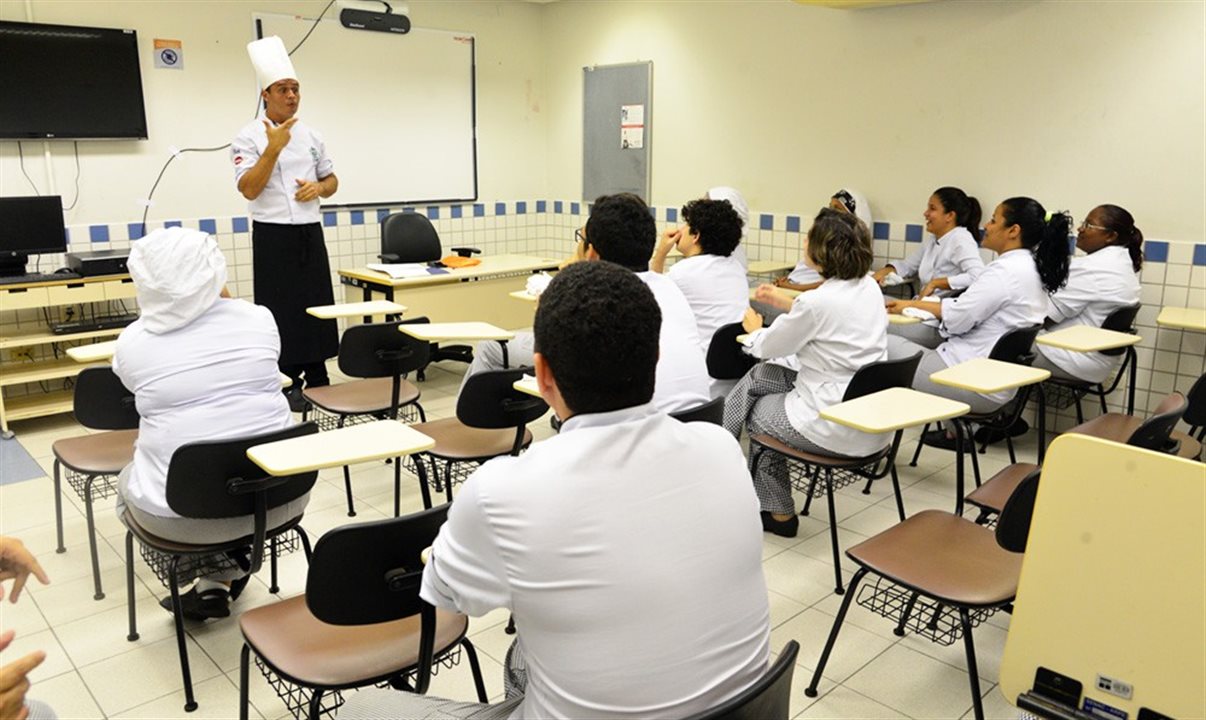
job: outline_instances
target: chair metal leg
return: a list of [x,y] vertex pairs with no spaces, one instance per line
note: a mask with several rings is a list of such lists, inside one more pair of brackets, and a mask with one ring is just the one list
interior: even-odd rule
[[453,475],[452,473],[453,461],[446,461],[444,476],[444,488],[447,502],[451,503],[453,500]]
[[902,523],[906,518],[901,489],[895,464],[893,460],[890,471],[898,514]]
[[[978,453],[975,452],[974,443],[972,436],[972,432],[970,424],[966,424],[965,428],[967,435],[967,444],[972,447],[971,457],[973,469],[973,475],[976,487],[980,487],[981,483],[981,476],[978,461]],[[959,432],[958,425],[955,432]]]
[[[806,498],[800,514],[803,516],[808,516],[810,512],[810,508],[813,497],[814,490],[819,477],[820,467],[814,466],[811,473],[810,480],[806,494]],[[785,464],[788,461],[784,460]]]
[[967,608],[960,608],[959,614],[963,633],[971,691],[972,692],[974,716],[976,720],[984,720],[984,715],[980,691],[978,674],[972,630],[969,614]]
[[1134,415],[1135,394],[1136,394],[1137,355],[1132,345],[1127,351],[1129,363],[1129,374],[1127,408],[1127,415]]
[[935,609],[930,619],[927,623],[927,628],[931,630],[936,630],[938,626],[938,622],[945,608],[945,604],[939,603],[935,607]]
[[169,572],[169,582],[178,650],[186,702],[183,709],[187,712],[193,712],[198,707],[194,697],[185,633],[183,624],[182,607],[177,577],[177,572],[180,559],[179,554],[172,557]]
[[1098,396],[1102,410],[1102,414],[1108,414],[1108,407],[1105,396],[1104,389],[1102,387],[1102,392],[1098,394]]
[[460,642],[467,657],[470,665],[479,702],[484,703],[489,702],[481,672],[481,670],[475,648],[469,640],[466,638]]
[[1036,453],[1037,460],[1037,464],[1041,466],[1045,460],[1046,442],[1046,406],[1045,393],[1040,385],[1037,389],[1038,401],[1038,426],[1037,430],[1038,436],[1038,441]]
[[841,573],[840,552],[835,509],[835,502],[831,469],[826,468],[825,477],[831,540],[835,572],[835,594],[842,595],[844,591]]
[[101,583],[98,554],[92,495],[92,488],[97,476],[90,476],[86,479],[84,496],[85,504],[87,529],[90,547],[90,556],[94,585],[94,600],[100,600],[105,597]]
[[401,468],[402,458],[397,456],[394,460],[394,517],[400,517],[400,499],[401,477]]
[[63,518],[62,513],[61,476],[61,464],[56,457],[53,467],[54,503],[55,507],[56,529],[57,544],[56,553],[60,554],[65,553]]
[[963,458],[964,452],[964,434],[962,431],[962,423],[957,419],[951,422],[955,430],[956,452],[956,501],[955,514],[959,516],[963,515],[965,485],[965,474]]
[[269,592],[275,594],[279,592],[278,575],[278,536],[273,536],[268,543],[270,544],[269,551],[270,557],[269,561],[270,567],[270,583]]
[[250,661],[249,657],[250,649],[248,645],[244,642],[240,654],[240,691],[239,720],[248,720],[249,716],[249,669]]
[[424,509],[432,509],[431,493],[429,487],[428,472],[425,463],[425,459],[423,455],[414,455],[413,457],[419,481],[420,488]]
[[916,467],[922,448],[924,435],[929,431],[930,423],[926,423],[923,428],[919,437],[915,451],[915,452],[909,464],[912,467]]
[[849,592],[845,595],[820,658],[809,685],[805,690],[805,696],[813,698],[818,696],[817,688],[823,671],[826,665],[847,612],[855,594],[854,590],[869,570],[861,567],[852,578],[849,588]]
[[320,720],[321,706],[321,702],[324,691],[316,687],[312,692],[308,708],[308,716],[309,720]]
[[137,633],[134,591],[135,584],[134,577],[133,534],[127,530],[125,542],[127,593],[128,619],[128,630],[127,641],[132,642],[139,640],[139,633]]
[[911,616],[917,600],[920,594],[913,591],[910,595],[897,626],[893,629],[894,634],[901,637],[905,635],[905,630],[907,623]]
[[312,551],[311,545],[307,534],[299,524],[295,529],[302,544],[304,554],[308,563],[310,562]]
[[1012,439],[1012,437],[1007,431],[1006,436],[1006,444],[1011,464],[1016,464],[1016,457],[1014,445]]
[[346,498],[348,511],[347,514],[350,517],[355,517],[356,515],[350,477],[350,471],[348,466],[344,464],[343,470]]

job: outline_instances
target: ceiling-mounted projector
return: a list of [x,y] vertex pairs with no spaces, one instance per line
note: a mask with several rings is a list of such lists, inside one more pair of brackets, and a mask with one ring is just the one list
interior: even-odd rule
[[385,12],[354,7],[342,7],[340,14],[340,22],[345,28],[405,34],[411,30],[411,22],[405,14],[394,14],[388,4],[382,2],[386,7]]

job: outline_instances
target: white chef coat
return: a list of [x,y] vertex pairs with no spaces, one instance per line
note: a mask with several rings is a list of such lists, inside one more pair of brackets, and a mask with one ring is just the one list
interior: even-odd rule
[[795,284],[802,285],[810,284],[822,281],[824,279],[818,271],[808,265],[802,258],[788,276],[788,281]]
[[[320,222],[320,202],[318,198],[303,203],[293,198],[298,188],[297,179],[314,182],[333,174],[335,166],[327,155],[322,135],[299,120],[290,129],[291,140],[281,152],[265,188],[257,198],[249,202],[249,212],[254,221],[278,224],[301,225]],[[263,121],[267,119],[261,116],[244,126],[231,144],[231,158],[235,168],[235,184],[259,160],[268,143]]]
[[749,288],[746,272],[735,258],[709,254],[702,254],[678,260],[669,270],[667,276],[678,286],[694,314],[700,347],[706,357],[713,335],[722,326],[741,321],[749,304]]
[[985,267],[977,245],[970,232],[962,226],[957,226],[939,238],[927,235],[920,247],[906,259],[890,263],[902,278],[917,277],[923,285],[936,278],[946,277],[952,290],[966,289],[983,272]]
[[866,433],[819,418],[819,410],[840,403],[853,376],[862,366],[887,358],[887,316],[881,289],[869,275],[853,280],[828,279],[817,288],[796,297],[789,312],[776,320],[770,327],[755,331],[747,341],[751,355],[766,359],[794,355],[800,365],[794,387],[785,400],[785,409],[792,428],[816,444],[836,454],[859,457],[877,452],[890,442],[888,435]]
[[770,611],[761,560],[762,541],[757,502],[739,445],[721,427],[706,423],[681,424],[647,404],[611,412],[570,417],[558,435],[533,445],[523,456],[492,459],[466,480],[435,542],[423,576],[421,597],[438,607],[478,616],[502,606],[513,612],[528,673],[527,693],[511,718],[683,718],[714,706],[751,685],[767,670]]
[[211,308],[187,325],[163,334],[150,333],[140,319],[125,329],[118,338],[112,365],[114,372],[134,395],[141,422],[127,489],[127,501],[147,513],[163,517],[179,517],[166,503],[166,478],[171,456],[179,446],[192,442],[264,433],[288,427],[294,423],[281,387],[277,363],[281,346],[275,321],[267,309],[242,300],[218,299]]
[[[1110,313],[1122,307],[1137,305],[1140,301],[1141,287],[1127,248],[1119,246],[1107,246],[1091,254],[1073,258],[1070,262],[1067,284],[1049,297],[1046,317],[1057,323],[1049,331],[1060,330],[1078,325],[1100,327]],[[1037,344],[1036,349],[1055,365],[1073,377],[1092,383],[1103,382],[1121,361],[1125,355],[1108,356],[1098,352],[1083,353]]]
[[657,364],[654,402],[662,412],[677,412],[696,407],[709,401],[710,377],[707,373],[705,355],[701,350],[695,317],[690,306],[675,282],[665,275],[650,271],[635,273],[652,291],[661,311],[662,321],[659,339],[659,359]]

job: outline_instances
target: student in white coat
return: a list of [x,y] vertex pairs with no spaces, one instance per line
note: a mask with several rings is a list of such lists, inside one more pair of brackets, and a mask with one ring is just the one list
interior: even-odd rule
[[[682,293],[671,279],[648,268],[657,238],[656,224],[643,200],[633,194],[623,193],[597,198],[584,230],[576,232],[579,240],[574,258],[587,261],[601,260],[615,263],[631,270],[650,288],[662,312],[661,339],[654,402],[660,411],[673,413],[693,408],[709,401],[710,378],[707,373],[704,354],[701,350],[694,315]],[[477,344],[473,361],[464,377],[483,370],[504,367],[501,347],[496,341]],[[531,365],[534,351],[534,334],[522,331],[508,345],[508,364],[512,367]]]
[[[769,613],[756,508],[739,444],[722,429],[706,422],[681,423],[658,411],[652,402],[658,360],[660,311],[647,285],[631,272],[609,262],[575,263],[556,276],[541,297],[535,321],[535,373],[542,396],[565,422],[559,435],[533,445],[524,455],[488,461],[466,481],[433,545],[420,596],[440,608],[478,616],[500,607],[511,610],[519,634],[508,655],[511,697],[494,705],[455,702],[397,691],[362,691],[349,697],[339,718],[683,718],[714,707],[748,687],[765,673],[769,657]],[[522,660],[527,680],[515,677]]]
[[[695,317],[699,343],[705,359],[713,336],[720,327],[741,321],[750,302],[746,271],[732,255],[741,240],[742,221],[728,200],[699,199],[688,202],[681,210],[682,226],[664,231],[650,265],[652,271],[666,274],[682,292]],[[722,397],[732,387],[734,381],[712,379],[711,384],[711,397]],[[667,256],[675,248],[683,256],[666,271]]]
[[706,194],[706,198],[712,200],[728,200],[742,221],[742,229],[741,240],[731,255],[739,262],[744,272],[748,270],[748,257],[746,247],[750,222],[749,205],[739,191],[734,188],[726,186],[718,186],[709,189]]
[[[819,287],[796,297],[786,315],[764,330],[762,317],[750,309],[744,321],[750,354],[766,360],[791,356],[798,362],[799,372],[767,361],[754,366],[727,396],[723,426],[737,438],[744,428],[752,434],[765,433],[804,451],[855,457],[870,455],[889,444],[887,435],[862,433],[818,417],[821,409],[840,402],[853,375],[864,365],[886,358],[887,319],[879,286],[868,274],[873,257],[867,228],[854,215],[825,208],[820,212],[808,233],[804,255],[825,280]],[[763,530],[792,538],[798,531],[786,464],[777,456],[763,459],[752,479],[761,504]],[[774,285],[760,285],[756,295],[770,299],[776,296]]]
[[[923,355],[913,382],[914,389],[967,403],[975,413],[989,412],[1002,406],[1015,395],[1013,389],[988,395],[932,383],[929,378],[932,373],[969,360],[988,357],[996,342],[1009,331],[1042,323],[1046,316],[1049,296],[1064,284],[1068,276],[1070,217],[1064,213],[1048,214],[1041,204],[1027,196],[1006,199],[997,206],[985,230],[983,246],[1000,254],[963,294],[934,303],[918,300],[893,300],[888,303],[889,313],[901,313],[905,308],[921,306],[941,319],[940,333],[946,340],[935,349],[926,348],[895,334],[888,339],[890,357],[906,357],[922,349]],[[924,439],[928,445],[954,448],[953,436],[935,430]]]
[[[830,198],[829,207],[836,210],[853,214],[867,226],[869,243],[873,222],[869,204],[863,194],[856,190],[844,188],[837,192]],[[776,279],[774,284],[778,287],[802,292],[814,289],[825,280],[809,263],[805,256],[798,263],[790,274]]]

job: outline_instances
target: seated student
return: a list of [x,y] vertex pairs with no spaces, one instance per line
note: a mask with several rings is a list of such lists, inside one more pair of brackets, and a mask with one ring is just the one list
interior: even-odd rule
[[748,259],[745,242],[748,235],[749,221],[749,210],[748,205],[741,193],[734,188],[725,186],[719,186],[708,189],[705,197],[710,200],[728,200],[742,222],[741,240],[731,255],[739,262],[744,272],[748,270]]
[[[825,280],[815,290],[797,295],[788,312],[765,330],[760,316],[750,309],[743,324],[751,335],[747,343],[752,356],[771,359],[789,356],[798,361],[799,372],[774,363],[759,363],[727,395],[723,426],[737,438],[744,428],[752,434],[765,433],[804,451],[858,457],[874,453],[889,444],[883,435],[863,433],[820,418],[819,410],[840,402],[852,377],[863,365],[886,358],[887,326],[881,290],[868,273],[873,257],[867,228],[854,215],[826,208],[817,216],[807,236],[804,257]],[[761,505],[763,530],[782,536],[795,537],[799,523],[794,511],[786,464],[777,456],[763,459],[753,480]],[[775,287],[763,284],[757,291],[758,298],[774,298]]]
[[[854,214],[865,224],[870,234],[873,223],[869,204],[860,192],[850,189],[841,189],[830,198],[829,207],[838,211]],[[804,291],[815,289],[824,281],[820,274],[808,264],[807,258],[802,258],[790,274],[776,279],[775,286],[791,290]]]
[[[957,187],[940,187],[931,195],[924,214],[926,231],[930,234],[908,258],[887,264],[875,273],[874,278],[883,285],[893,271],[902,278],[917,276],[923,285],[918,297],[923,298],[930,296],[945,297],[955,291],[967,289],[985,268],[975,237],[978,237],[981,209],[978,201]],[[890,326],[889,332],[906,338],[927,348],[936,348],[943,340],[938,332],[936,319],[919,324]],[[920,309],[930,309],[931,305],[920,305]]]
[[683,718],[715,706],[750,686],[765,673],[769,657],[769,613],[755,505],[739,445],[721,429],[707,423],[678,423],[653,406],[661,313],[650,289],[629,271],[608,262],[577,263],[556,276],[541,298],[535,321],[535,372],[542,396],[565,422],[559,435],[532,446],[523,456],[492,459],[467,479],[434,543],[420,595],[439,608],[479,616],[499,607],[511,610],[519,636],[508,655],[508,670],[526,663],[526,689],[496,705],[485,706],[390,691],[363,691],[348,698],[339,719],[394,717],[531,718]]
[[[202,232],[177,227],[157,230],[131,244],[128,266],[136,288],[141,317],[119,335],[112,364],[114,372],[134,395],[141,422],[133,461],[118,477],[117,516],[127,513],[143,528],[160,537],[192,543],[221,542],[252,534],[254,518],[200,519],[179,517],[167,504],[165,492],[168,467],[174,451],[185,443],[258,434],[284,428],[294,423],[283,393],[277,364],[281,345],[274,318],[267,309],[226,295],[226,263],[215,239]],[[231,580],[236,597],[248,578],[242,571],[224,571],[201,579],[182,599],[184,616],[195,619],[228,616]],[[268,512],[269,528],[302,514],[308,495]]]
[[[667,255],[675,247],[684,257],[669,268],[668,276],[682,292],[694,314],[699,343],[705,358],[714,333],[722,326],[741,321],[750,303],[746,272],[731,254],[740,242],[742,225],[738,215],[727,200],[700,199],[688,202],[681,210],[682,226],[664,232],[649,267],[655,272],[664,274]],[[720,397],[732,387],[732,381],[711,380],[712,397]]]
[[[1009,331],[1042,323],[1046,315],[1049,295],[1063,285],[1068,275],[1068,238],[1071,221],[1065,213],[1048,214],[1041,204],[1027,196],[1006,199],[997,206],[985,230],[983,246],[999,255],[961,295],[935,303],[918,300],[891,300],[888,304],[889,313],[901,313],[905,308],[921,306],[942,320],[939,330],[946,340],[935,349],[925,348],[900,336],[889,336],[890,357],[904,357],[923,349],[923,355],[913,382],[914,389],[967,403],[975,413],[991,412],[1009,401],[1016,392],[1012,390],[986,395],[933,383],[929,378],[932,373],[969,360],[988,357],[996,342]],[[925,438],[926,444],[954,448],[953,435],[948,436],[942,431],[934,431]]]
[[[652,290],[663,317],[654,401],[659,410],[674,413],[708,402],[710,382],[692,311],[682,293],[671,279],[648,269],[657,238],[656,225],[645,202],[635,195],[625,193],[601,197],[596,200],[584,229],[580,232],[575,258],[587,261],[609,261],[628,268]],[[503,368],[502,348],[495,342],[481,342],[475,348],[474,359],[465,376],[487,369]],[[534,337],[532,332],[519,332],[507,345],[510,367],[532,364]]]

